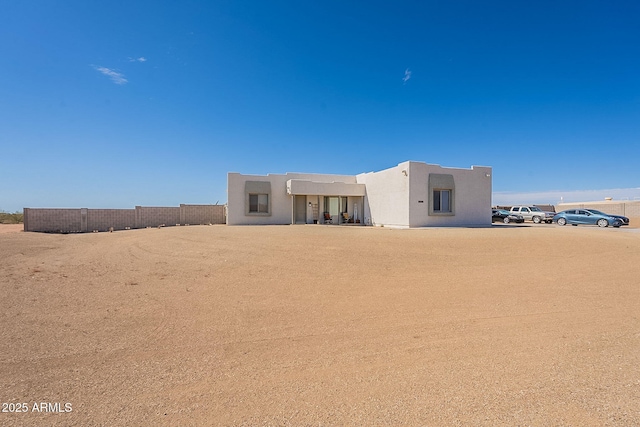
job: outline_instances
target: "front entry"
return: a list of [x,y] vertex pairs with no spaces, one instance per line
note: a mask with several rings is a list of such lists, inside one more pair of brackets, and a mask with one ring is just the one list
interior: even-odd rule
[[307,220],[307,211],[306,196],[296,195],[294,203],[294,224],[306,224]]
[[329,196],[325,196],[325,211],[328,212],[331,217],[333,224],[338,224],[343,223],[343,219],[342,214],[347,212],[347,197]]

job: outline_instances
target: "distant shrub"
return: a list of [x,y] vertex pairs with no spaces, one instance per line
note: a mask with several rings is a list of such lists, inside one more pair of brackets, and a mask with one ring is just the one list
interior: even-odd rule
[[19,212],[11,213],[0,211],[0,224],[19,224],[23,223],[24,217],[23,213]]

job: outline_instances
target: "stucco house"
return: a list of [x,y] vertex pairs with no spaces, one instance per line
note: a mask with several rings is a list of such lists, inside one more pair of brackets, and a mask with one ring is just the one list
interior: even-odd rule
[[324,224],[389,226],[402,228],[436,226],[491,226],[492,169],[488,167],[473,166],[468,169],[443,167],[422,162],[407,161],[388,169],[354,175],[340,175],[293,173],[260,175],[228,174],[228,192],[227,225],[269,224]]

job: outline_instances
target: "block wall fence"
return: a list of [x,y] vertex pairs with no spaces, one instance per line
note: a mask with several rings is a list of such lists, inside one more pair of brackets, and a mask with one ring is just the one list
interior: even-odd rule
[[120,230],[151,227],[181,225],[226,224],[226,213],[224,205],[188,205],[182,204],[178,207],[145,207],[137,206],[133,209],[98,209],[76,208],[69,209],[47,208],[24,208],[24,231],[64,233],[77,233],[99,231]]
[[607,201],[605,202],[596,202],[574,203],[562,203],[557,205],[557,210],[558,212],[569,209],[581,209],[588,208],[600,210],[606,213],[614,215],[621,215],[629,217],[640,218],[640,201]]

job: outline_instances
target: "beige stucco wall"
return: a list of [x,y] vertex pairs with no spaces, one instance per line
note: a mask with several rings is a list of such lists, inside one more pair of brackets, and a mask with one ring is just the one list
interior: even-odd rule
[[[304,180],[316,182],[333,183],[342,188],[339,183],[356,184],[356,176],[342,175],[293,173],[260,175],[247,175],[231,172],[228,176],[228,194],[227,225],[291,224],[293,220],[293,197],[287,193],[287,180]],[[247,181],[271,182],[271,211],[269,215],[247,215],[245,211],[245,185]],[[323,212],[323,200],[320,196],[317,201],[312,199],[306,201],[319,202],[319,211]],[[308,222],[311,222],[311,216],[307,214]]]

